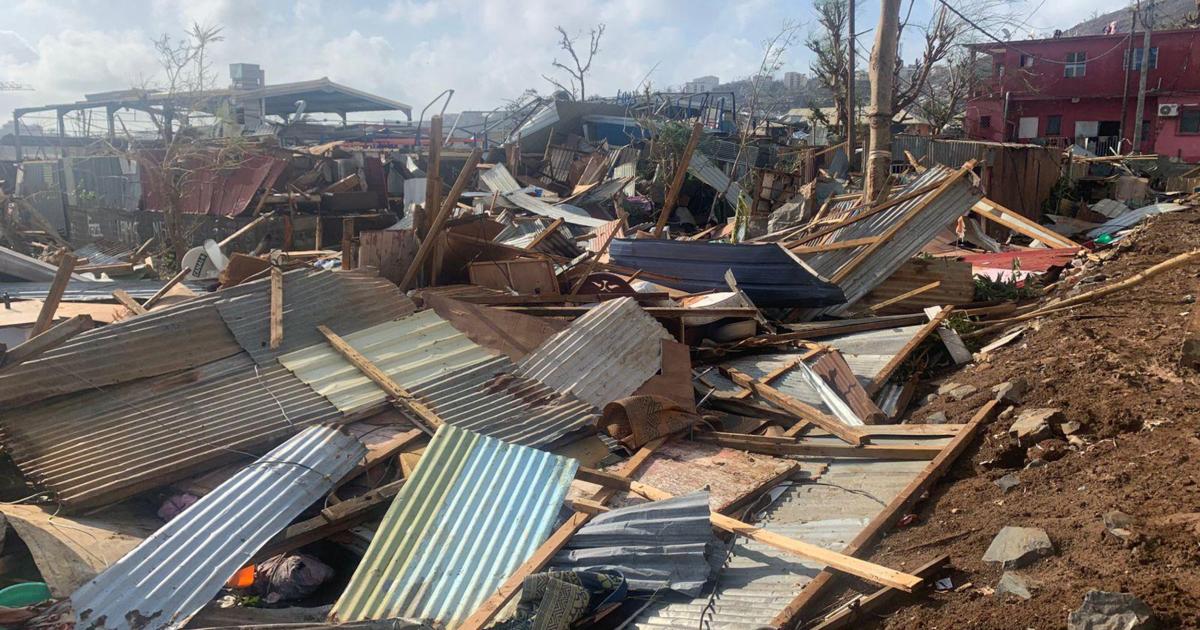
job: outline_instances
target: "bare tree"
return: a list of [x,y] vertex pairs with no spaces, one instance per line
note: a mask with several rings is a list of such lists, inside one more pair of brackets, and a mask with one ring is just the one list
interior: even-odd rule
[[952,123],[962,111],[976,81],[977,75],[969,54],[959,52],[950,54],[946,63],[933,68],[921,92],[908,109],[921,115],[933,127],[935,135]]
[[573,99],[586,100],[586,75],[590,70],[594,58],[599,49],[600,42],[605,30],[605,25],[601,23],[589,30],[589,44],[586,54],[586,59],[581,59],[575,48],[575,43],[579,37],[572,38],[562,26],[557,26],[556,29],[560,36],[559,47],[569,54],[573,67],[566,65],[555,58],[552,63],[554,67],[566,72],[568,76],[569,88],[559,80],[543,74],[542,77],[557,88],[570,94]]
[[805,46],[816,55],[810,69],[819,83],[832,95],[836,108],[835,126],[844,132],[848,115],[846,109],[846,85],[848,53],[849,49],[847,32],[849,12],[847,0],[816,0],[814,4],[818,17],[819,31],[811,34],[805,39]]

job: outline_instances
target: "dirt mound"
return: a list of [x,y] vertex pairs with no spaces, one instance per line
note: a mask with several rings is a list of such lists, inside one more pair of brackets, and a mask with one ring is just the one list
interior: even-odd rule
[[[995,420],[921,507],[915,523],[884,538],[871,560],[890,566],[913,568],[944,552],[952,556],[955,587],[970,582],[970,587],[913,600],[878,617],[877,628],[1065,628],[1068,612],[1079,607],[1087,590],[1128,591],[1150,604],[1164,627],[1200,627],[1200,537],[1189,514],[1200,510],[1200,376],[1177,367],[1183,331],[1200,290],[1200,267],[1190,266],[1163,274],[1120,294],[1043,318],[1019,341],[992,353],[990,361],[947,375],[944,381],[976,386],[978,392],[958,402],[943,395],[912,414],[915,419],[942,410],[953,421],[962,422],[991,396],[991,386],[1020,377],[1030,384],[1017,410],[1041,407],[1060,408],[1067,421],[1079,422],[1082,441],[1070,446],[1056,439],[1044,466],[1024,470],[1027,454],[1013,449],[1006,433],[1013,418]],[[1120,280],[1179,253],[1200,248],[1200,211],[1160,216],[1108,262],[1080,274],[1082,291]],[[980,560],[994,535],[1006,525],[1044,528],[1057,551],[1020,572],[1040,586],[1030,601],[1007,601],[989,594],[1003,571]],[[1133,535],[1124,540],[1107,532],[1101,515],[1114,509],[1136,517]],[[1020,485],[1006,493],[992,482],[1009,472],[1018,474]]]

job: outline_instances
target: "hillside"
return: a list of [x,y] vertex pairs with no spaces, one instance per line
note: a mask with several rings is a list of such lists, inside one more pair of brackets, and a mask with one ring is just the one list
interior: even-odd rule
[[[1197,0],[1158,0],[1156,3],[1154,28],[1161,29],[1182,27],[1189,16],[1194,16],[1197,12]],[[1128,7],[1086,20],[1064,31],[1064,36],[1074,36],[1102,34],[1106,26],[1115,20],[1117,27],[1117,32],[1128,32],[1131,25],[1131,12]]]

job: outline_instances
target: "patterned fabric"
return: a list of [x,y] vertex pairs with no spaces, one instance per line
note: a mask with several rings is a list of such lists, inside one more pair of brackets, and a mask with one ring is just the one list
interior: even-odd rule
[[603,409],[602,428],[611,436],[631,450],[635,450],[651,440],[677,432],[690,426],[699,420],[698,416],[679,404],[666,397],[654,395],[640,395],[623,398],[607,404]]
[[623,577],[617,573],[595,572],[546,572],[529,576],[523,582],[521,595],[515,615],[511,619],[495,624],[492,628],[500,630],[567,630],[586,617],[609,611],[626,597],[627,586]]

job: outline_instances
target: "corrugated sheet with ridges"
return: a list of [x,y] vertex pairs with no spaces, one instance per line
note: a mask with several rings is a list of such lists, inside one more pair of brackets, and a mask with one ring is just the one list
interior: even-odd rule
[[241,454],[271,445],[310,425],[341,416],[334,406],[281,366],[257,367],[245,352],[177,375],[158,377],[58,398],[47,403],[26,406],[0,415],[3,442],[18,466],[29,479],[54,492],[58,500],[72,509],[109,503],[195,474]]
[[77,628],[105,628],[111,630],[152,630],[181,627],[220,591],[222,585],[266,543],[306,508],[322,497],[366,455],[366,449],[355,438],[328,427],[311,427],[251,464],[177,516],[114,565],[75,592],[70,599],[77,618]]
[[355,574],[329,615],[334,622],[400,617],[430,619],[452,628],[472,613],[547,537],[578,465],[577,461],[510,444],[444,424],[430,443],[413,474],[392,503]]
[[540,381],[561,392],[568,392],[600,409],[609,402],[630,395],[661,368],[661,340],[672,340],[671,336],[657,321],[638,306],[635,300],[626,297],[604,302],[573,322],[569,327],[550,338],[519,363],[515,374]]
[[400,292],[396,285],[372,272],[353,271],[341,272],[298,270],[284,274],[283,295],[283,342],[277,350],[270,350],[270,283],[256,283],[256,291],[219,302],[217,306],[222,318],[243,348],[261,365],[272,361],[278,355],[325,342],[316,326],[325,324],[336,333],[343,335],[413,313],[416,309],[415,304]]

